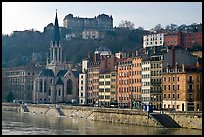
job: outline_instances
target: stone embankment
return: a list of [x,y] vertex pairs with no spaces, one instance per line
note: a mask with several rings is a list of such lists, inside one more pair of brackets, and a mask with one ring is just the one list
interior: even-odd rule
[[[127,124],[132,124],[144,126],[160,127],[164,127],[161,123],[154,118],[149,115],[146,112],[127,109],[107,108],[90,107],[80,106],[57,105],[53,104],[27,104],[26,107],[22,107],[23,104],[19,105],[14,104],[2,103],[2,110],[9,110],[22,112],[26,111],[28,113],[40,115],[59,116],[69,117],[80,118],[88,119],[96,121],[102,121]],[[185,128],[189,128],[202,129],[202,112],[196,113],[184,113],[178,112],[180,113],[164,113],[170,117],[182,127]]]

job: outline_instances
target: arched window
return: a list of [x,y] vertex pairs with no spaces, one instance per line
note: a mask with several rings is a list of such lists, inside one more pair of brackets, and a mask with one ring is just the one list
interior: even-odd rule
[[40,92],[42,92],[42,86],[43,84],[42,79],[40,79]]
[[51,88],[49,86],[49,91],[48,95],[51,96]]
[[72,84],[72,80],[70,78],[67,82],[67,94],[71,95],[72,93],[72,88],[73,88]]
[[44,81],[44,91],[45,93],[47,89],[46,86],[47,88],[47,83],[45,79]]

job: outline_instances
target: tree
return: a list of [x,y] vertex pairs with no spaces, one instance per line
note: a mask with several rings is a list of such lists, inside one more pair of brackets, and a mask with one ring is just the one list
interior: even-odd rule
[[123,19],[119,25],[119,28],[128,28],[129,30],[133,30],[134,28],[134,23],[131,22],[126,20],[124,21]]
[[162,30],[162,28],[161,24],[157,24],[154,28],[154,31],[158,31]]
[[14,98],[13,93],[10,91],[6,97],[6,101],[11,102]]

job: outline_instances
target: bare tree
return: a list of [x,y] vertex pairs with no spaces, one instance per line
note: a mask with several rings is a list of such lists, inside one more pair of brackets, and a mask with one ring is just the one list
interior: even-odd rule
[[129,30],[133,30],[134,28],[134,23],[131,22],[126,20],[124,21],[123,19],[119,25],[119,28],[128,28]]

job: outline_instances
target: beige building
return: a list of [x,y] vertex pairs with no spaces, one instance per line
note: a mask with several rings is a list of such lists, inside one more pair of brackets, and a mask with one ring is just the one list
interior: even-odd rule
[[22,66],[20,67],[16,67],[8,68],[3,70],[3,79],[2,83],[4,88],[2,92],[3,94],[3,98],[6,99],[6,97],[10,91],[12,93],[15,100],[22,100],[25,102],[31,102],[32,100],[32,92],[34,87],[33,83],[34,79],[38,74],[39,73],[41,68],[26,66]]
[[163,107],[165,110],[172,109],[176,111],[202,111],[202,66],[195,65],[187,66],[181,65],[183,66],[176,66],[172,68],[168,68],[164,69],[162,77],[163,81],[162,80],[163,90]]
[[114,71],[112,72],[101,73],[99,76],[99,104],[104,106],[109,107],[111,102],[116,102],[116,72]]
[[82,31],[82,38],[85,39],[104,39],[105,35],[105,33],[104,32],[100,32],[96,30],[86,30]]

